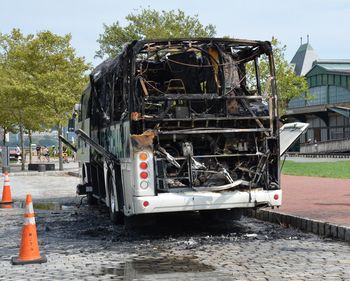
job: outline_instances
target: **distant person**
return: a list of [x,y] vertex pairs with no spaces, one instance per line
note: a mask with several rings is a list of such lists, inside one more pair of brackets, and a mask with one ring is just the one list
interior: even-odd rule
[[315,152],[318,153],[318,146],[317,141],[315,138],[314,143]]
[[52,145],[52,154],[55,158],[56,157],[57,151],[55,145]]
[[21,150],[19,146],[17,144],[16,147],[16,152],[18,155],[21,154]]
[[43,149],[42,148],[42,153],[46,159],[48,163],[50,160],[49,151],[47,147],[45,145]]
[[62,157],[63,159],[63,163],[69,163],[68,156],[68,152],[66,147],[63,147]]
[[37,155],[40,160],[41,150],[41,146],[38,145],[36,148]]
[[15,148],[16,152],[17,157],[18,155],[17,159],[18,161],[22,159],[22,156],[20,147],[17,145],[16,146],[16,150]]

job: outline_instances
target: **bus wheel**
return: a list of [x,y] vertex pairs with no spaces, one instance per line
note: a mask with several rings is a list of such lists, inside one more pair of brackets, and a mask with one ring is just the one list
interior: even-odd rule
[[115,224],[124,224],[124,214],[121,212],[116,210],[115,200],[116,202],[116,198],[117,200],[113,186],[113,181],[112,176],[109,176],[108,179],[109,200],[109,206],[110,220]]

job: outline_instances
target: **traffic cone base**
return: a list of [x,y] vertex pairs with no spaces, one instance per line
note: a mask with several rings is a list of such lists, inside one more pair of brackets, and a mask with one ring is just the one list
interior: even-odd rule
[[47,261],[47,259],[45,255],[42,255],[39,259],[29,260],[20,260],[19,257],[13,257],[11,258],[11,262],[13,265],[17,265],[32,264],[37,264],[46,263]]
[[4,204],[0,204],[0,209],[9,209],[13,208],[13,204],[11,203],[2,203]]
[[1,204],[11,204],[13,203],[10,187],[10,185],[4,185],[3,189],[2,200],[0,203]]

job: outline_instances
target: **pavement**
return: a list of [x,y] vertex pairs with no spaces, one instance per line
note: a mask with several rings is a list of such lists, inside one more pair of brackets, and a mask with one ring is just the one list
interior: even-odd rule
[[[80,205],[81,197],[75,196],[75,188],[78,178],[66,176],[15,176],[10,178],[14,198],[23,199],[25,193],[32,192],[36,213],[37,229],[41,253],[47,255],[48,263],[22,266],[14,266],[10,264],[10,257],[18,255],[19,251],[23,221],[23,209],[16,207],[12,209],[0,209],[0,280],[143,280],[191,281],[208,280],[223,281],[238,280],[350,280],[350,247],[348,243],[322,238],[313,234],[301,232],[297,229],[269,223],[251,218],[245,218],[240,222],[228,221],[224,222],[204,219],[196,213],[190,213],[167,215],[150,224],[145,229],[127,230],[124,226],[111,224],[108,217],[108,209],[101,207],[89,207],[84,202]],[[39,201],[59,202],[59,208],[46,205],[37,205]]]
[[[286,157],[286,160],[290,160],[291,161],[303,163],[318,162],[331,162],[346,161],[350,161],[349,158],[340,158],[324,157],[314,158],[302,157],[298,157],[292,156],[294,157]],[[284,157],[283,158],[282,156],[281,161],[283,161]]]
[[10,181],[12,196],[14,201],[24,201],[27,193],[31,193],[33,200],[40,201],[40,202],[45,201],[52,202],[56,203],[63,202],[70,198],[72,199],[76,197],[75,193],[76,189],[75,188],[79,181],[79,177],[72,177],[68,175],[56,175],[51,173],[47,175],[48,172],[44,172],[39,175],[26,176],[21,174],[13,176],[10,173]]
[[275,209],[274,212],[279,212],[322,221],[349,226],[350,226],[350,179],[341,179],[314,177],[282,175],[282,188],[283,192],[282,205],[279,209]]

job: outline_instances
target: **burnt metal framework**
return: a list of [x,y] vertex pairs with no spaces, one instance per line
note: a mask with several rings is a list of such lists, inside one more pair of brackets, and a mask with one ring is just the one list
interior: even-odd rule
[[[254,188],[279,189],[279,148],[277,98],[272,48],[269,42],[231,39],[208,39],[147,40],[134,42],[128,45],[118,58],[107,61],[95,69],[91,75],[92,104],[91,109],[91,130],[104,131],[103,135],[98,133],[95,141],[104,147],[109,148],[108,127],[114,124],[130,121],[131,140],[134,148],[139,149],[149,147],[153,149],[156,169],[155,176],[157,192],[192,190],[218,191],[233,189],[249,189]],[[259,65],[262,55],[269,62],[268,77],[262,77]]]

